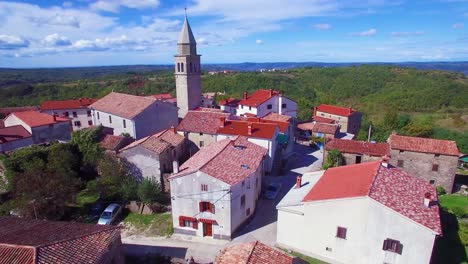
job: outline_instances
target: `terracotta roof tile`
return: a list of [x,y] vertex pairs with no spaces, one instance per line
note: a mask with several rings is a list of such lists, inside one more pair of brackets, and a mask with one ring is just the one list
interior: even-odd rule
[[312,123],[303,123],[298,125],[297,127],[302,130],[311,130],[312,132],[319,133],[329,134],[334,135],[339,130],[339,126],[335,124],[320,123],[314,122],[310,122]]
[[[226,120],[224,126],[225,127],[218,127],[217,134],[236,135],[258,138],[269,139],[273,139],[275,135],[276,130],[279,126],[277,124],[267,123],[250,122],[246,121],[238,120]],[[251,127],[251,132],[249,135],[249,124]]]
[[365,141],[359,141],[339,139],[334,138],[330,141],[326,143],[326,150],[336,149],[344,153],[363,154],[373,156],[377,156],[382,157],[390,154],[390,149],[388,143],[373,143]]
[[0,113],[4,114],[5,115],[9,115],[10,113],[17,112],[31,111],[35,111],[39,110],[39,107],[37,106],[23,106],[19,107],[8,107],[0,108]]
[[245,121],[253,123],[264,123],[277,125],[279,129],[282,133],[285,133],[288,129],[291,123],[287,122],[274,120],[270,120],[262,118],[254,117],[244,117],[240,116],[238,120],[243,121]]
[[271,90],[264,89],[260,89],[255,92],[249,96],[249,95],[246,96],[248,97],[241,100],[240,99],[239,105],[243,105],[256,107],[273,97],[282,94],[278,91],[277,91],[270,89]]
[[133,139],[122,136],[108,135],[106,135],[100,143],[101,147],[107,150],[118,151],[125,146],[133,141]]
[[239,104],[240,100],[234,98],[230,98],[225,100],[220,100],[219,105],[221,105],[237,108]]
[[165,93],[161,94],[155,94],[148,97],[151,97],[155,99],[165,100],[170,99],[174,99],[170,93]]
[[4,128],[5,127],[4,122],[4,120],[2,119],[0,119],[0,128]]
[[265,120],[277,121],[284,122],[290,122],[292,118],[291,116],[283,115],[277,113],[271,112],[262,118]]
[[156,137],[161,139],[169,143],[174,147],[176,147],[183,143],[185,139],[183,136],[178,134],[175,128],[169,128],[171,129],[167,129],[160,132],[155,135]]
[[0,263],[8,264],[12,263],[17,264],[30,264],[34,263],[35,255],[35,248],[31,247],[27,247],[12,245],[8,245],[0,244]]
[[272,247],[266,245],[258,241],[254,242],[245,243],[227,247],[220,252],[215,261],[216,264],[231,264],[235,263],[256,264],[283,264],[294,263],[294,257],[286,253]]
[[445,155],[458,156],[461,154],[459,150],[455,141],[449,140],[442,140],[426,138],[415,137],[403,136],[392,134],[388,140],[391,149],[394,149],[410,151],[426,153],[430,153],[441,154]]
[[226,113],[211,112],[201,111],[189,111],[180,123],[177,128],[178,131],[191,132],[197,133],[216,134],[217,130],[221,123],[220,118],[223,117],[227,119],[230,114]]
[[185,138],[177,133],[174,129],[167,129],[158,133],[141,139],[136,141],[122,149],[121,151],[124,151],[134,147],[139,146],[154,152],[160,154],[170,147],[176,147],[183,142]]
[[324,104],[322,104],[317,107],[317,111],[323,112],[336,115],[348,117],[349,116],[353,113],[357,111],[351,108],[348,108],[336,106]]
[[54,121],[54,116],[49,114],[43,113],[41,113],[37,111],[26,111],[22,112],[18,112],[12,113],[10,114],[15,116],[31,127],[43,126],[45,125],[54,124],[62,122],[70,122],[70,119],[66,118],[58,117],[56,117]]
[[423,201],[426,193],[430,193],[433,198],[437,197],[435,188],[424,180],[410,175],[398,168],[388,167],[381,166],[381,162],[365,162],[367,163],[356,164],[328,169],[323,175],[317,183],[303,199],[304,202],[310,202],[323,200],[349,198],[354,197],[369,197],[389,208],[418,223],[430,229],[439,234],[442,232],[440,222],[439,208],[436,204],[428,208],[424,206]]
[[0,128],[0,144],[2,143],[9,142],[22,139],[27,138],[32,136],[27,130],[20,125],[16,125],[18,126],[4,127],[6,128]]
[[93,103],[97,101],[97,99],[87,98],[79,98],[81,99],[65,100],[57,100],[45,101],[41,104],[40,109],[43,110],[48,110],[75,109],[86,108]]
[[331,124],[336,123],[336,121],[332,119],[327,118],[319,116],[314,116],[312,117],[314,121],[321,123],[326,123]]
[[236,184],[255,172],[261,164],[267,151],[266,149],[248,141],[247,137],[238,137],[232,140],[228,139],[213,143],[206,147],[201,149],[180,167],[180,172],[171,176],[173,178],[183,176],[195,172],[199,170],[211,176],[231,185]]
[[112,92],[107,95],[91,105],[90,104],[90,108],[100,111],[118,116],[125,118],[131,119],[140,114],[157,100],[151,98],[132,95]]

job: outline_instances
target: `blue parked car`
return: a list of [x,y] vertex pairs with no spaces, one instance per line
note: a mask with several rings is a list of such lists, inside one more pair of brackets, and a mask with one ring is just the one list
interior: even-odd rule
[[122,208],[120,205],[116,204],[110,204],[104,211],[98,221],[98,225],[110,225],[114,223],[116,219],[120,214],[122,210]]

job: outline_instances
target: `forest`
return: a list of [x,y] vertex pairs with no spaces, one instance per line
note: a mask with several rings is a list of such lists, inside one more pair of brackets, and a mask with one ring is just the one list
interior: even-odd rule
[[[203,91],[226,93],[217,97],[217,101],[227,97],[240,97],[244,91],[252,92],[261,88],[280,90],[286,96],[298,102],[300,120],[308,120],[311,116],[313,107],[321,103],[326,103],[355,108],[364,113],[363,127],[358,139],[366,139],[369,126],[372,126],[372,140],[384,141],[393,130],[403,134],[456,140],[462,152],[468,153],[468,77],[461,73],[433,70],[419,70],[412,68],[376,65],[363,65],[350,67],[328,68],[309,67],[271,72],[237,72],[228,74],[204,75],[202,79]],[[66,99],[85,97],[101,97],[112,91],[143,95],[159,93],[171,93],[175,96],[175,83],[171,68],[166,67],[154,68],[142,66],[127,72],[124,67],[109,69],[102,67],[96,67],[95,71],[86,71],[75,68],[49,70],[42,73],[40,69],[33,71],[0,70],[0,107],[31,105],[39,105],[43,100]]]

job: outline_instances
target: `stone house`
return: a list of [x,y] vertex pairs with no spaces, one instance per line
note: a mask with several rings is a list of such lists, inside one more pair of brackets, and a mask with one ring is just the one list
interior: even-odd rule
[[51,263],[56,263],[79,264],[83,263],[96,264],[124,264],[120,231],[120,227],[116,226],[108,226],[78,223],[74,222],[61,222],[42,220],[31,220],[16,218],[0,218],[0,263],[30,264]]
[[41,112],[65,118],[70,118],[73,130],[75,131],[93,126],[92,114],[90,109],[88,107],[93,103],[97,101],[96,99],[86,98],[81,98],[79,99],[68,100],[52,101],[45,101],[41,104],[40,109]]
[[203,148],[183,164],[177,172],[169,177],[170,184],[173,225],[175,233],[204,237],[211,237],[217,239],[231,239],[233,234],[254,214],[262,187],[263,163],[266,153],[266,149],[248,141],[246,137],[239,136],[232,139],[225,139]]
[[325,171],[311,172],[303,175],[278,204],[277,245],[319,259],[328,263],[357,263],[367,264],[382,263],[430,263],[435,241],[442,233],[436,190],[431,184],[387,163],[376,161],[331,168]]
[[452,193],[458,160],[460,154],[455,141],[449,140],[441,140],[417,137],[401,136],[393,133],[387,140],[390,146],[390,163],[394,166],[399,167],[406,171],[412,175],[419,177],[436,186],[442,186],[448,193]]
[[325,161],[329,151],[333,149],[340,151],[344,159],[344,165],[358,164],[359,163],[373,161],[380,161],[385,157],[390,155],[390,149],[388,143],[379,143],[363,141],[359,141],[339,139],[336,138],[326,142],[324,156]]
[[104,127],[113,129],[113,135],[119,135],[126,134],[135,139],[140,139],[174,126],[178,125],[177,108],[174,104],[151,98],[112,92],[89,106],[92,111],[93,121],[94,125],[101,125]]
[[122,136],[118,136],[107,134],[106,134],[99,143],[100,143],[100,145],[105,151],[109,153],[116,154],[123,148],[130,144],[130,143],[134,142],[134,139],[129,137]]
[[340,132],[345,133],[349,133],[355,135],[357,135],[360,129],[361,125],[362,113],[359,112],[350,107],[348,108],[330,105],[322,104],[314,108],[314,119],[318,122],[323,122],[327,123],[332,122],[329,120],[333,120],[340,125]]
[[299,141],[303,141],[307,142],[313,137],[322,138],[324,142],[316,142],[317,146],[322,150],[326,141],[337,137],[339,133],[339,125],[335,124],[321,123],[313,121],[315,122],[306,123],[298,124],[297,129],[302,132],[298,135]]
[[25,130],[31,134],[32,138],[33,144],[47,143],[53,141],[65,141],[67,142],[71,140],[71,124],[69,119],[35,111],[26,111],[22,112],[11,113],[4,120],[5,127],[22,126]]
[[29,146],[34,144],[31,133],[26,130],[23,126],[20,125],[10,126],[11,127],[0,128],[0,153],[14,150],[20,148]]
[[163,190],[165,187],[162,177],[164,173],[169,173],[173,172],[173,162],[177,163],[185,158],[187,154],[186,147],[187,146],[185,138],[177,133],[174,128],[171,128],[150,136],[141,139],[136,141],[121,149],[118,155],[122,158],[126,159],[129,163],[133,165],[132,172],[140,180],[144,178],[153,180],[161,183]]

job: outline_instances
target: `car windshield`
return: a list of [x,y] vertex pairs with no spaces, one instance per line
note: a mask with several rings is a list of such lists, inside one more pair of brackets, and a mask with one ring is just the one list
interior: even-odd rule
[[268,186],[267,190],[270,191],[276,191],[277,188],[274,186]]
[[112,216],[112,212],[103,212],[103,215],[102,213],[101,218],[106,219],[110,219]]

